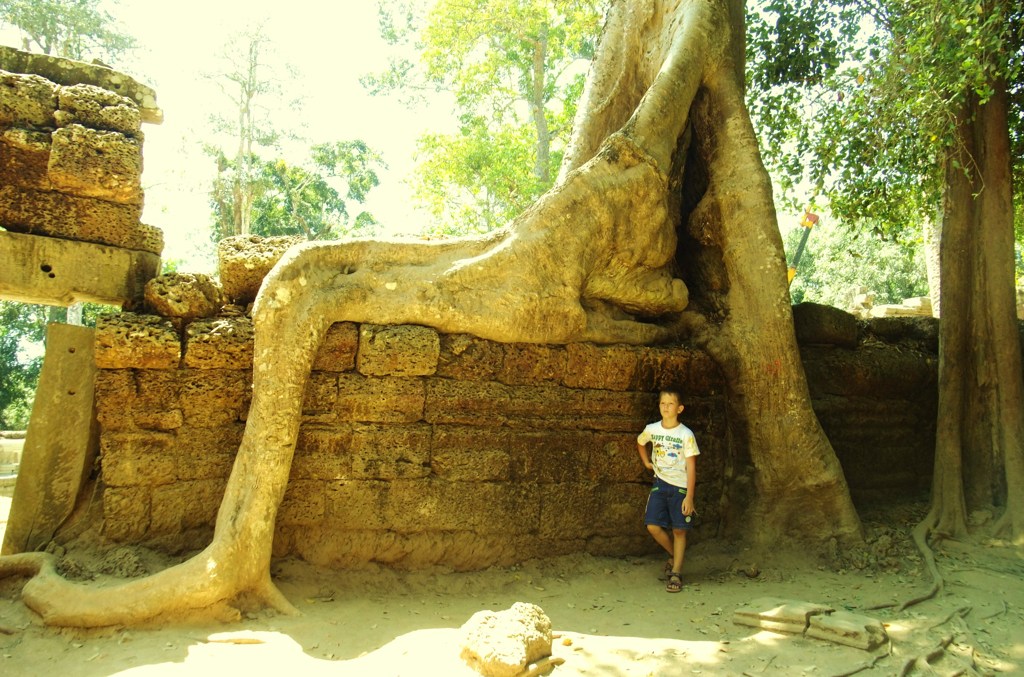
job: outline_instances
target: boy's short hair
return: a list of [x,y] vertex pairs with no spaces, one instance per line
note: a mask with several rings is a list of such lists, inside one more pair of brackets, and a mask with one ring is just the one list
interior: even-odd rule
[[660,388],[659,395],[670,395],[675,396],[677,402],[682,402],[682,389],[677,386],[671,385]]

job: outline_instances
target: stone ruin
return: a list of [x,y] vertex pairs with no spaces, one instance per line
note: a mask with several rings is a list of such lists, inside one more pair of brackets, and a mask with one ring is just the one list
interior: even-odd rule
[[[27,63],[24,53],[0,47],[0,246],[11,265],[0,270],[0,297],[61,305],[88,299],[124,306],[127,312],[105,316],[92,328],[53,326],[3,552],[24,552],[64,543],[90,530],[109,546],[142,545],[174,553],[208,544],[216,514],[246,421],[252,381],[252,322],[247,312],[263,277],[293,240],[246,237],[220,243],[220,280],[189,274],[158,276],[162,234],[141,222],[141,121],[160,121],[152,93],[107,69],[58,59]],[[753,477],[742,443],[730,428],[724,378],[709,355],[689,345],[631,346],[508,344],[416,326],[341,323],[332,326],[312,368],[289,485],[277,521],[273,553],[334,567],[356,568],[378,563],[409,569],[433,566],[473,569],[574,552],[615,555],[650,553],[652,545],[641,522],[648,481],[636,454],[635,434],[657,414],[657,387],[681,384],[687,405],[684,419],[700,442],[698,507],[704,524],[693,539],[713,537],[739,515]],[[842,463],[855,498],[925,490],[930,482],[936,409],[937,327],[932,319],[860,319],[836,309],[804,304],[795,309],[797,331],[816,412]]]

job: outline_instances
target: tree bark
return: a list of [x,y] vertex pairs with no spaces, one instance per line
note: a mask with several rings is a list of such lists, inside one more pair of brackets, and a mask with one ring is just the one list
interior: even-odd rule
[[983,104],[971,96],[957,119],[957,148],[948,154],[941,245],[942,315],[940,330],[939,405],[932,507],[926,523],[935,536],[956,538],[966,534],[967,511],[995,507],[1004,509],[995,530],[1019,543],[1024,539],[1024,382],[1016,314],[1014,281],[1012,185],[1006,83],[998,82],[995,95]]

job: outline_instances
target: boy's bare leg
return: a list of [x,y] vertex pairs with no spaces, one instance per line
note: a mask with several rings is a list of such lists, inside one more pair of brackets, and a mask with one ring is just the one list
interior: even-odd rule
[[673,564],[672,571],[675,573],[681,573],[685,555],[687,532],[685,529],[673,529],[672,547],[669,551],[673,558]]
[[675,560],[674,545],[673,540],[670,536],[667,530],[657,525],[649,524],[647,528],[649,532],[654,539],[673,559],[673,564]]

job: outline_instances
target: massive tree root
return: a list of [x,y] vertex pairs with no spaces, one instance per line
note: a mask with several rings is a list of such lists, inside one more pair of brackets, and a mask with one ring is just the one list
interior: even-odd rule
[[[783,261],[770,190],[742,102],[742,41],[733,28],[743,24],[740,0],[650,0],[613,3],[585,108],[592,114],[579,122],[570,157],[558,185],[506,229],[484,238],[431,243],[376,241],[304,244],[289,251],[266,279],[255,304],[254,393],[244,434],[218,515],[212,544],[194,558],[151,577],[108,588],[75,586],[61,580],[46,566],[26,585],[24,600],[53,625],[92,626],[136,623],[162,615],[215,608],[246,601],[292,610],[269,578],[274,521],[286,488],[301,416],[301,402],[315,352],[331,323],[343,321],[420,324],[506,342],[651,344],[673,337],[673,324],[664,318],[682,313],[689,303],[687,286],[674,274],[681,221],[681,184],[694,126],[702,129],[700,154],[711,178],[705,196],[688,217],[690,232],[706,231],[708,243],[721,248],[731,280],[728,300],[739,323],[719,325],[705,337],[725,362],[729,373],[747,382],[740,409],[760,435],[750,440],[767,448],[784,444],[812,459],[804,478],[786,465],[765,464],[766,488],[789,487],[794,511],[844,534],[860,527],[834,491],[845,486],[828,459],[832,451],[816,427],[806,442],[782,433],[785,417],[806,417],[810,412],[788,309]],[[785,312],[757,305],[756,288],[768,284],[770,302],[783,301]],[[763,388],[793,386],[779,397],[763,397]],[[724,221],[747,232],[720,232]],[[821,505],[807,507],[807,486]],[[691,110],[703,111],[703,121],[690,120]],[[615,49],[623,44],[638,45],[632,53]],[[757,423],[758,410],[768,425]]]

